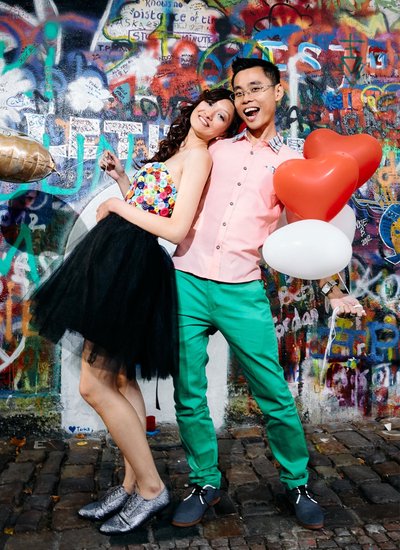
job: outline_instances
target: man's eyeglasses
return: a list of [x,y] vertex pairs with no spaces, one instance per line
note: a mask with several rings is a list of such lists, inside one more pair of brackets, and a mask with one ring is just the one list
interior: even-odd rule
[[246,94],[248,93],[249,97],[254,97],[258,95],[272,87],[276,87],[276,84],[269,84],[271,85],[263,86],[253,86],[247,90],[239,90],[232,92],[230,96],[233,101],[236,100],[243,99]]

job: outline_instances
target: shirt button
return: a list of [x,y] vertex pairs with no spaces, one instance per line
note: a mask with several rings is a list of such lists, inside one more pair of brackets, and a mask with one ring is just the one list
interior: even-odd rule
[[221,225],[226,226],[227,225],[226,222],[222,222],[224,223]]
[[238,182],[237,185],[240,186],[241,186],[241,182]]
[[248,170],[247,169],[246,165],[245,167],[243,167],[244,170]]
[[254,152],[252,151],[249,153],[252,155],[254,155]]
[[220,249],[220,245],[217,245],[216,248],[218,251]]
[[232,202],[229,203],[232,207],[234,203]]

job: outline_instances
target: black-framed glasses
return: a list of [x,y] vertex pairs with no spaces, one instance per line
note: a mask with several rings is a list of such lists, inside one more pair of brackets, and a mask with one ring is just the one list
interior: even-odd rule
[[254,97],[261,94],[262,93],[272,87],[276,87],[276,84],[269,84],[271,85],[264,86],[256,85],[258,86],[253,86],[250,88],[246,90],[238,90],[231,93],[230,97],[233,101],[236,100],[243,99],[246,94],[250,97]]

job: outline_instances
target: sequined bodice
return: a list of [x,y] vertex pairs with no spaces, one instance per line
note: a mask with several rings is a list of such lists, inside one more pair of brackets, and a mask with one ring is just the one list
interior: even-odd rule
[[139,207],[152,213],[167,217],[171,216],[176,199],[177,190],[174,184],[166,166],[164,162],[155,162],[151,163],[147,163],[140,168],[134,175],[129,189],[125,197],[125,201]]

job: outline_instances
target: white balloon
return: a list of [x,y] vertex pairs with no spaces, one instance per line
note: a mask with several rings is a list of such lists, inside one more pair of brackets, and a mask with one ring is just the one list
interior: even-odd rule
[[313,219],[308,219],[289,224],[273,232],[266,240],[263,246],[262,251],[265,262],[275,270],[293,277],[311,280],[328,277],[344,269],[350,261],[352,254],[352,246],[347,236],[339,229],[330,223]]
[[342,210],[333,218],[329,222],[345,233],[351,244],[354,238],[356,227],[356,218],[355,214],[353,210],[350,206],[346,204]]

